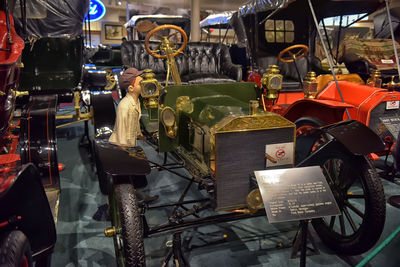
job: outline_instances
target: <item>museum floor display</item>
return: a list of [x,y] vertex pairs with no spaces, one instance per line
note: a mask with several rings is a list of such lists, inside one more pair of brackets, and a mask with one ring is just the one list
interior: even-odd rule
[[[97,178],[87,149],[79,146],[80,139],[83,134],[84,125],[76,125],[63,128],[57,130],[58,150],[58,160],[67,166],[61,174],[61,191],[57,227],[57,241],[52,260],[52,266],[115,266],[115,257],[112,238],[104,237],[104,229],[111,224],[102,217],[101,221],[94,220],[93,216],[101,205],[107,203],[107,198],[100,193]],[[224,223],[195,228],[182,233],[182,250],[191,267],[192,266],[299,266],[299,259],[290,259],[292,251],[292,243],[299,226],[298,222],[290,222],[269,224],[266,217],[259,217],[234,222]],[[321,255],[307,256],[307,266],[354,266],[361,261],[387,238],[399,225],[400,210],[386,204],[387,214],[384,231],[380,239],[373,249],[359,256],[341,257],[325,247],[315,233],[312,227],[309,228]],[[183,190],[188,181],[179,179],[164,171],[153,170],[148,177],[149,184],[143,191],[151,195],[159,194],[159,198],[154,204],[160,204],[175,200],[180,196],[175,192]],[[172,234],[163,234],[158,236],[144,239],[147,266],[160,266],[168,252],[168,241],[172,240]],[[369,262],[370,266],[397,266],[400,261],[398,250],[400,239],[398,236]],[[149,159],[154,161],[162,162],[164,154],[158,154],[149,144],[139,141]],[[383,180],[386,199],[392,195],[400,194],[400,185]],[[159,223],[169,210],[147,211],[150,219],[148,223]],[[193,188],[189,194],[189,198],[201,197],[202,192]],[[182,169],[178,172],[187,172]]]

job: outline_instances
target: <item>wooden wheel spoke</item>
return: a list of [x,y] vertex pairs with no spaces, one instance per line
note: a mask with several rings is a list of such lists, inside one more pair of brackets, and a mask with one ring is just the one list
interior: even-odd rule
[[157,38],[163,39],[168,38],[164,36],[157,33],[154,33],[154,36],[159,37]]
[[173,36],[178,34],[180,32],[175,32],[170,34],[169,34],[167,38],[168,39]]
[[296,53],[295,54],[296,57],[302,54],[303,54],[304,49],[301,49]]
[[355,224],[349,212],[345,206],[343,209],[343,211],[347,219],[348,220],[353,231],[356,232],[357,229]]
[[346,231],[344,221],[343,215],[340,215],[339,218],[341,233],[342,235],[346,235]]
[[344,202],[345,206],[347,206],[349,208],[355,213],[362,218],[364,218],[364,213],[362,212],[357,208],[353,205],[347,201]]

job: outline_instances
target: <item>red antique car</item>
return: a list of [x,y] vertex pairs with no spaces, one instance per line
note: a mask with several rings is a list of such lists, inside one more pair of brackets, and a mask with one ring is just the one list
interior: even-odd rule
[[[0,142],[2,148],[0,155],[0,266],[34,266],[50,266],[52,253],[56,240],[55,219],[58,207],[57,202],[60,191],[60,186],[55,129],[55,120],[57,101],[68,88],[72,91],[70,84],[77,85],[81,78],[82,52],[83,43],[81,38],[67,38],[73,33],[80,37],[82,31],[82,22],[90,1],[69,1],[67,9],[56,1],[39,3],[42,7],[34,10],[40,13],[40,19],[27,15],[25,1],[19,1],[21,6],[14,6],[16,1],[3,1],[0,5]],[[60,61],[48,60],[65,55],[68,51],[68,58]],[[16,102],[16,96],[30,94],[20,101]],[[12,16],[8,11],[17,11],[22,14]],[[24,89],[30,92],[19,91],[20,85]],[[76,70],[71,70],[72,66],[78,66]],[[27,42],[33,38],[36,42]],[[53,28],[56,21],[57,29]],[[61,88],[56,86],[61,84]]]
[[37,266],[49,266],[51,255],[56,239],[55,225],[53,217],[42,182],[41,177],[33,164],[20,165],[20,156],[17,152],[18,139],[19,137],[15,130],[17,125],[11,125],[14,110],[15,98],[20,92],[15,91],[18,89],[21,64],[21,54],[24,47],[24,41],[16,34],[13,17],[3,8],[0,12],[0,32],[1,36],[0,63],[0,141],[3,148],[0,158],[0,266],[32,266],[32,261],[36,261]]
[[[262,89],[260,97],[264,110],[276,112],[296,123],[300,132],[308,128],[330,124],[348,119],[353,119],[363,122],[379,135],[386,142],[386,152],[389,152],[398,135],[400,92],[394,91],[395,83],[388,84],[388,89],[380,88],[381,81],[378,75],[372,76],[368,83],[374,86],[367,86],[362,78],[356,74],[328,74],[322,67],[320,59],[316,57],[316,40],[322,26],[327,33],[323,18],[356,14],[362,14],[359,19],[385,6],[381,1],[375,0],[359,2],[360,1],[318,1],[313,8],[315,24],[311,23],[313,14],[307,1],[287,1],[281,0],[273,4],[262,1],[251,1],[241,7],[238,13],[237,20],[234,24],[246,37],[254,71],[249,72],[248,80],[257,82]],[[328,37],[328,45],[330,53],[325,48],[326,58],[335,58]],[[383,60],[387,57],[386,53],[379,53]],[[247,25],[241,31],[239,25]],[[395,57],[389,55],[391,61]],[[300,14],[298,10],[305,10]],[[380,82],[374,83],[374,79]],[[341,30],[339,25],[339,36]]]

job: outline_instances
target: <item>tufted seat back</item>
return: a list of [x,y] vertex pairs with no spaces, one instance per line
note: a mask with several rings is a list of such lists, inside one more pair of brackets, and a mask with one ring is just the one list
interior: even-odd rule
[[[187,45],[182,54],[178,54],[175,58],[176,63],[183,83],[209,83],[228,82],[241,81],[242,77],[242,73],[241,66],[232,63],[228,47],[223,44],[195,42]],[[145,49],[144,41],[127,41],[121,44],[121,53],[123,65],[140,69],[144,69],[148,68],[152,69],[158,79],[165,79],[167,71],[167,67],[165,61],[160,59],[155,58],[149,55]],[[157,50],[159,42],[149,42],[151,50]]]

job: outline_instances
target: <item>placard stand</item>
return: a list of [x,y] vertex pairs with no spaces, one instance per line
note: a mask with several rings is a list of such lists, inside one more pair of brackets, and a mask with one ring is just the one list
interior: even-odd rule
[[173,262],[174,262],[176,266],[186,267],[190,267],[189,263],[188,262],[184,256],[182,251],[181,240],[181,232],[177,232],[173,234],[173,238],[171,246],[169,251],[167,255],[162,264],[162,267],[163,267],[167,266],[171,258],[172,256],[173,258]]
[[309,255],[319,255],[320,253],[311,234],[308,229],[308,220],[301,220],[300,223],[300,227],[295,236],[292,249],[291,258],[292,259],[299,257],[297,256],[299,249],[300,251],[300,266],[303,267],[306,265],[307,247],[307,242],[308,240],[312,244],[312,248],[310,248],[311,252]]
[[300,247],[300,266],[305,266],[307,253],[307,241],[310,240],[315,254],[320,254],[311,235],[308,231],[308,224],[309,220],[329,216],[336,216],[341,214],[340,210],[320,166],[311,166],[309,167],[283,169],[275,169],[259,171],[255,171],[255,174],[269,222],[274,223],[290,221],[300,221],[300,227],[295,238],[292,251],[292,258],[296,257]]

